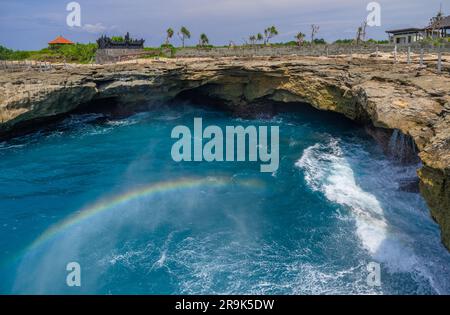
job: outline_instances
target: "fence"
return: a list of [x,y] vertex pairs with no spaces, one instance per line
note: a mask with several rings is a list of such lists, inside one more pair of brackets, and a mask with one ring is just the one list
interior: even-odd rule
[[[371,55],[377,56],[380,53],[388,53],[392,55],[394,63],[399,62],[401,55],[406,56],[406,63],[412,63],[413,54],[420,55],[420,65],[424,65],[425,55],[436,55],[436,67],[439,73],[443,70],[443,53],[450,53],[450,45],[443,45],[439,47],[428,45],[411,45],[407,46],[401,45],[362,45],[358,46],[348,45],[334,45],[317,45],[300,47],[296,46],[245,46],[209,48],[183,48],[176,50],[174,57],[181,57],[185,58],[194,57],[209,57],[213,58],[228,57],[250,57],[303,56],[325,56],[330,57],[343,55],[352,58],[354,54]],[[0,61],[0,69],[8,72],[32,70],[39,71],[50,71],[54,69],[69,69],[73,66],[69,64],[53,64],[49,62],[31,61]],[[129,50],[124,51],[116,50],[113,53],[108,50],[99,50],[97,53],[97,63],[113,63],[126,60],[134,59],[152,54],[152,52],[140,50],[131,51]]]
[[185,58],[196,57],[208,57],[212,58],[229,57],[240,57],[244,58],[259,57],[294,56],[324,56],[328,57],[339,56],[349,56],[351,60],[355,54],[378,56],[383,53],[388,53],[392,56],[394,64],[400,62],[400,56],[405,56],[406,63],[411,64],[413,61],[413,55],[419,55],[419,62],[421,66],[425,66],[425,55],[432,55],[436,56],[436,67],[438,72],[442,72],[443,68],[443,53],[450,53],[450,44],[444,44],[439,47],[431,45],[415,44],[417,45],[397,45],[393,44],[375,45],[340,45],[334,44],[332,45],[327,45],[289,46],[246,46],[211,48],[183,48],[176,51],[175,57],[181,57]]
[[0,70],[3,70],[7,72],[25,71],[29,70],[42,71],[49,71],[53,69],[53,65],[49,62],[31,61],[4,61],[0,60]]
[[65,62],[61,64],[57,64],[49,62],[33,61],[27,61],[29,60],[21,61],[10,61],[0,60],[0,70],[7,72],[37,71],[42,72],[63,69],[70,69],[74,67],[74,66]]
[[295,55],[304,56],[323,56],[344,55],[382,53],[392,53],[395,49],[399,53],[408,51],[408,48],[411,53],[419,53],[422,51],[426,54],[436,54],[440,52],[450,53],[450,45],[445,44],[441,47],[429,45],[417,45],[405,46],[389,44],[385,45],[341,45],[334,44],[330,45],[286,46],[241,46],[229,47],[207,48],[181,48],[176,51],[175,57],[210,57],[214,58],[221,57],[250,57],[259,56],[263,57]]
[[159,51],[149,51],[142,49],[98,49],[96,53],[95,61],[99,64],[113,63],[128,60],[132,60],[140,57],[153,56],[159,54]]

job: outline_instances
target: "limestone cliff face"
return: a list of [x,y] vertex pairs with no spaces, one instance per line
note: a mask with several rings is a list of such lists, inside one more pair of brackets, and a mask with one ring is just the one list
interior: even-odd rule
[[230,109],[239,113],[255,110],[257,103],[271,101],[300,104],[308,103],[319,109],[341,113],[351,119],[389,130],[397,129],[410,136],[416,143],[423,166],[419,171],[421,192],[427,201],[433,217],[441,226],[443,243],[450,249],[450,78],[447,74],[437,75],[426,69],[419,70],[413,66],[404,65],[394,65],[390,62],[370,59],[348,61],[343,58],[324,58],[285,57],[273,58],[235,59],[231,58],[171,60],[97,66],[88,65],[42,73],[38,72],[0,73],[0,134],[4,135],[16,130],[24,123],[69,112],[84,104],[92,104],[94,100],[114,98],[124,107],[145,103],[169,100],[182,93],[191,92],[218,100]]

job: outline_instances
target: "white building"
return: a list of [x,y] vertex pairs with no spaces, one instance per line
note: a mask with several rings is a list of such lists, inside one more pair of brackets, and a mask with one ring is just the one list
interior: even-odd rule
[[426,35],[425,29],[413,28],[405,28],[407,29],[403,29],[386,31],[389,35],[389,39],[391,43],[398,44],[409,44],[414,43],[423,39],[427,36]]
[[394,44],[411,44],[421,40],[425,38],[445,38],[450,36],[449,29],[450,31],[450,16],[445,17],[441,15],[439,19],[431,22],[430,25],[424,28],[409,28],[394,30],[386,31],[389,35],[390,42]]

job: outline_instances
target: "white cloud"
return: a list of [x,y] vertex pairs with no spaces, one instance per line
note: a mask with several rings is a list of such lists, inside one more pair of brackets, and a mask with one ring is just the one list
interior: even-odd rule
[[102,24],[103,23],[98,23],[94,24],[86,24],[82,26],[82,29],[87,32],[95,34],[103,33],[110,29]]

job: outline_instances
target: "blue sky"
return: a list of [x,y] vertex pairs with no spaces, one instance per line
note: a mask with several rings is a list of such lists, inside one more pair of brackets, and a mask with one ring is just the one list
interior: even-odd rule
[[[66,23],[66,5],[72,0],[0,0],[0,45],[15,49],[39,49],[45,47],[46,43],[58,35],[62,35],[74,41],[83,42],[93,42],[103,33],[110,35],[130,32],[133,37],[145,38],[147,46],[159,46],[164,40],[166,29],[170,26],[177,29],[184,24],[192,32],[192,38],[187,44],[196,44],[200,33],[205,32],[213,44],[226,44],[231,40],[239,44],[250,35],[264,30],[267,26],[276,25],[280,33],[274,41],[290,41],[298,30],[309,35],[311,23],[320,25],[319,36],[331,41],[341,38],[354,38],[358,27],[367,16],[366,6],[371,0],[189,0],[77,0],[81,7],[81,27],[70,28]],[[422,27],[427,24],[431,16],[435,15],[442,3],[445,14],[450,14],[450,0],[378,0],[381,6],[381,27],[369,27],[367,33],[369,38],[386,39],[385,30],[414,26]],[[175,45],[179,42],[175,35]]]

